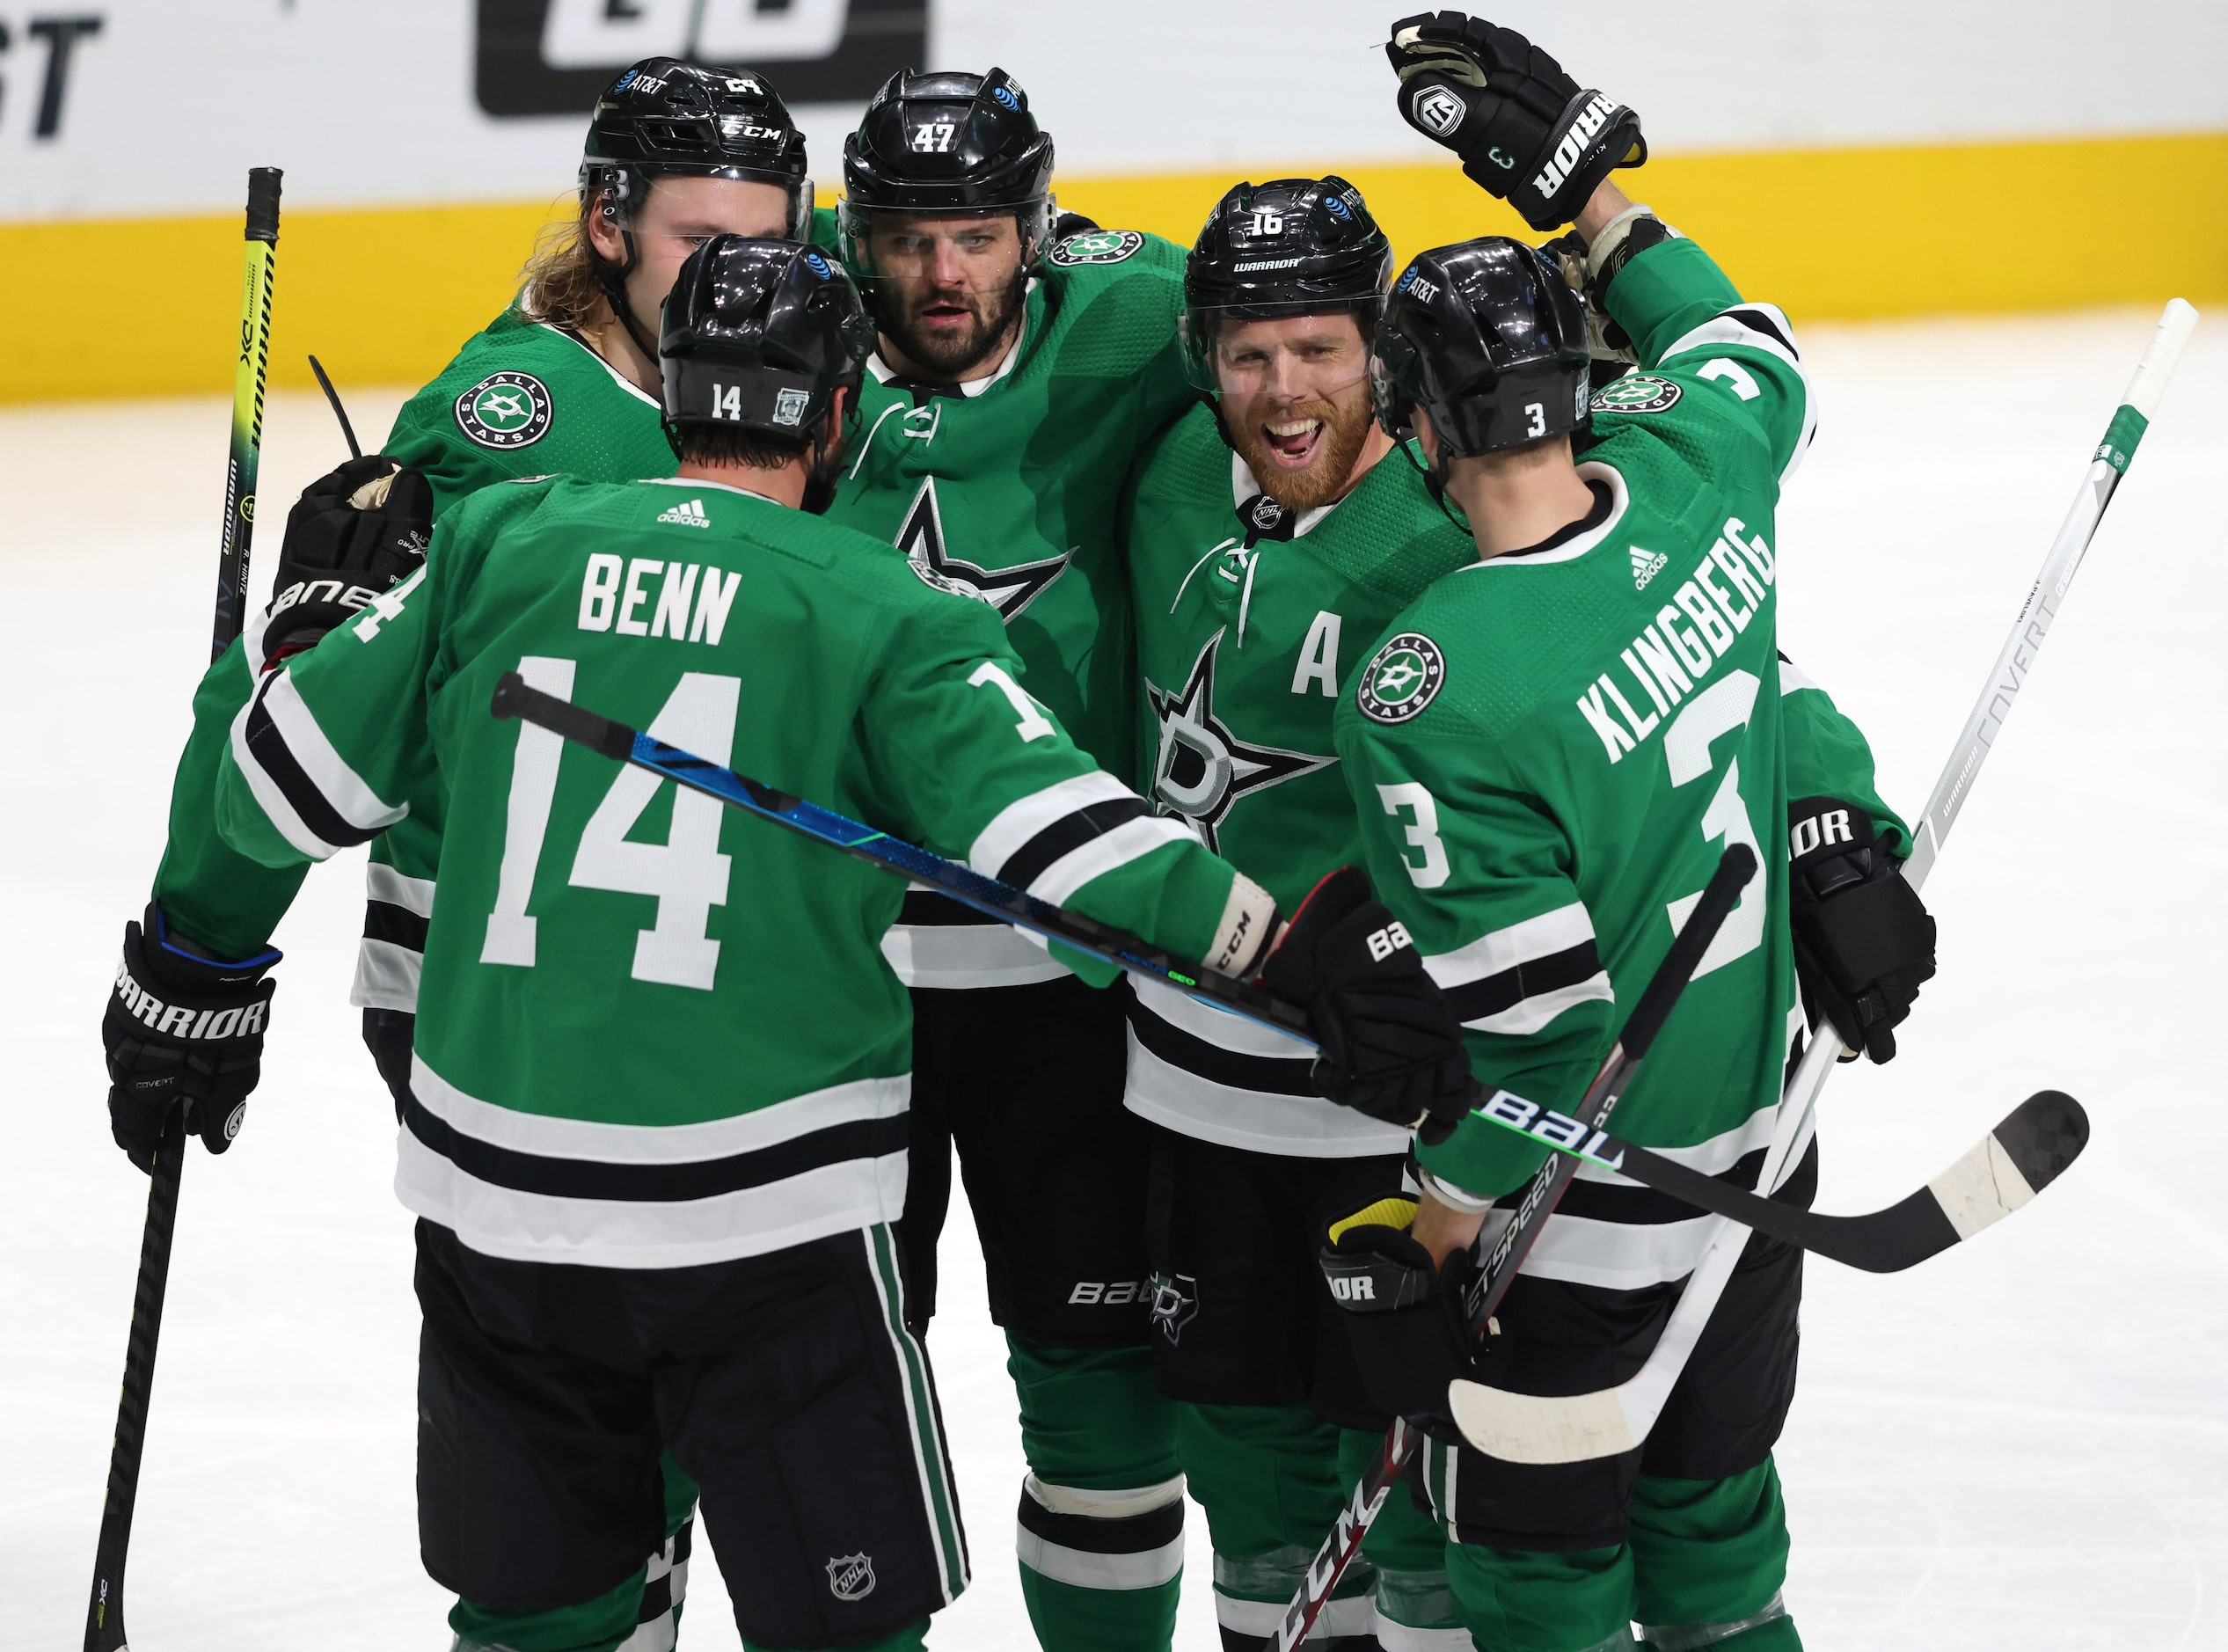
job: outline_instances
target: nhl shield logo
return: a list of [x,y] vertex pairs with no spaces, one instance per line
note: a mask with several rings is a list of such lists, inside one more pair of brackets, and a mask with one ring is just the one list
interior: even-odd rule
[[873,1591],[876,1583],[871,1557],[862,1552],[851,1556],[831,1558],[825,1563],[831,1591],[838,1600],[849,1603],[862,1599]]

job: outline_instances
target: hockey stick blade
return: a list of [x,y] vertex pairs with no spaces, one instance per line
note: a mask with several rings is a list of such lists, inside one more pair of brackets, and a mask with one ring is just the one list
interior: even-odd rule
[[517,672],[508,672],[496,683],[490,709],[499,720],[522,719],[617,761],[626,762],[923,885],[1006,924],[1043,936],[1313,1047],[1304,1011],[1262,989],[1176,957],[1134,935],[1052,903],[865,824],[791,795],[528,685]]
[[2078,1101],[2058,1091],[2042,1091],[2026,1100],[1948,1170],[1898,1203],[1864,1215],[1836,1216],[1801,1210],[1726,1182],[1502,1091],[1493,1096],[1472,1115],[1760,1232],[1864,1271],[1884,1274],[1904,1270],[1968,1239],[2028,1202],[2078,1157],[2089,1137],[2088,1119]]
[[[1608,1117],[1635,1075],[1645,1055],[1759,866],[1749,846],[1729,844],[1574,1110],[1592,1128]],[[1278,1652],[1293,1652],[1307,1638],[1423,1436],[1420,1429],[1403,1418],[1390,1428],[1378,1454],[1351,1494],[1332,1530],[1317,1551],[1274,1637]],[[1493,1248],[1481,1263],[1464,1305],[1471,1336],[1480,1334],[1577,1170],[1577,1162],[1550,1153],[1524,1188]]]

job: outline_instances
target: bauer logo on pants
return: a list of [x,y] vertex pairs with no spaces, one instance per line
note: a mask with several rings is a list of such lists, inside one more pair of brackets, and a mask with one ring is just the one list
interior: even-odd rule
[[838,1600],[853,1603],[872,1593],[876,1583],[871,1557],[863,1552],[846,1557],[831,1558],[825,1563],[831,1591]]
[[1406,632],[1391,639],[1364,669],[1356,687],[1357,707],[1364,716],[1384,724],[1402,724],[1421,713],[1436,696],[1444,681],[1445,658],[1434,641],[1421,633]]
[[454,414],[461,429],[475,444],[500,450],[515,450],[537,442],[549,430],[554,407],[544,384],[530,374],[504,370],[484,378],[457,398]]

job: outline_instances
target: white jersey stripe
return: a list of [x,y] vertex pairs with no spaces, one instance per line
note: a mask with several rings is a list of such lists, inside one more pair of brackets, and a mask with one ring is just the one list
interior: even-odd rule
[[380,798],[339,754],[301,697],[290,676],[282,671],[269,677],[260,697],[264,709],[295,761],[338,815],[369,836],[395,823],[408,815],[408,803],[389,804]]
[[1426,970],[1443,990],[1500,974],[1535,959],[1553,955],[1596,939],[1596,931],[1583,902],[1574,902],[1488,933],[1455,951],[1425,957]]
[[1051,863],[1029,886],[1029,894],[1055,904],[1063,904],[1078,890],[1093,881],[1171,844],[1195,844],[1197,840],[1187,827],[1172,819],[1142,817],[1131,820],[1093,838]]
[[433,880],[407,876],[389,865],[371,860],[366,866],[367,899],[401,907],[421,917],[430,918],[435,886]]
[[1067,816],[1093,804],[1135,798],[1136,794],[1110,775],[1093,770],[1027,795],[1008,805],[986,825],[968,851],[968,865],[984,876],[999,878],[1005,861],[1045,830]]
[[1478,1031],[1509,1035],[1530,1035],[1539,1032],[1568,1010],[1588,1001],[1615,1001],[1614,988],[1606,972],[1598,972],[1583,982],[1532,995],[1502,1011],[1465,1022],[1465,1026]]
[[366,937],[360,940],[357,964],[349,1000],[352,1006],[416,1013],[424,954],[397,942]]

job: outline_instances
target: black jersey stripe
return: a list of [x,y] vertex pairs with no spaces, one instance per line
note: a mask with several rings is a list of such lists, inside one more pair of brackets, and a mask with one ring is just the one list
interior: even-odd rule
[[1791,355],[1800,360],[1799,352],[1793,339],[1766,311],[1750,306],[1740,306],[1721,313],[1739,325],[1768,335]]
[[338,811],[306,772],[267,711],[263,694],[259,691],[249,708],[245,737],[250,753],[276,786],[308,830],[323,842],[340,848],[364,843],[379,835],[382,827],[359,828]]
[[1105,1518],[1055,1511],[1041,1505],[1025,1488],[1020,1497],[1018,1521],[1021,1528],[1045,1541],[1070,1550],[1099,1554],[1150,1553],[1181,1539],[1184,1527],[1184,1502],[1180,1496],[1158,1508],[1130,1517]]
[[988,874],[1018,888],[1028,889],[1051,865],[1096,838],[1149,812],[1149,806],[1143,798],[1129,796],[1093,802],[1058,818],[1026,841]]
[[[1669,1195],[1639,1185],[1620,1186],[1578,1177],[1570,1181],[1554,1214],[1634,1226],[1654,1226],[1694,1220],[1705,1214]],[[1807,1210],[1815,1195],[1818,1173],[1818,1147],[1814,1138],[1801,1162],[1775,1198]],[[1713,1179],[1745,1190],[1754,1188],[1768,1150],[1760,1146]]]
[[430,1111],[412,1093],[403,1106],[404,1124],[423,1145],[481,1181],[525,1193],[561,1197],[644,1203],[691,1201],[764,1186],[819,1168],[862,1159],[883,1157],[905,1152],[908,1141],[907,1115],[844,1122],[758,1150],[720,1159],[667,1164],[621,1164],[545,1156],[501,1147],[459,1131]]
[[1248,1055],[1217,1046],[1181,1029],[1143,1005],[1132,1004],[1129,1017],[1131,1027],[1140,1044],[1162,1060],[1197,1078],[1228,1087],[1264,1093],[1311,1097],[1319,1095],[1310,1078],[1313,1060],[1304,1055],[1284,1058]]
[[387,942],[422,954],[426,947],[429,919],[398,904],[375,899],[366,901],[363,939]]
[[1444,990],[1458,1020],[1467,1024],[1504,1012],[1530,998],[1582,983],[1602,971],[1596,939],[1591,937],[1574,947],[1526,961],[1498,973]]

